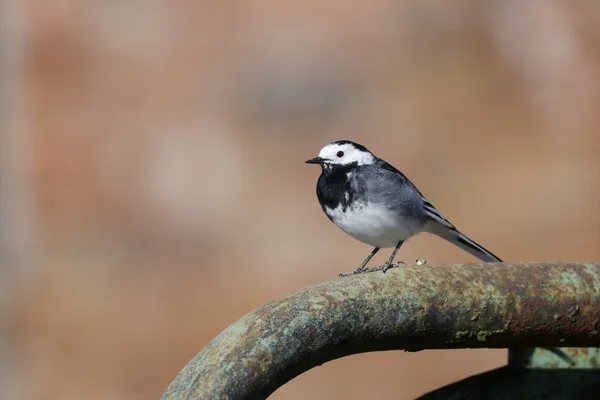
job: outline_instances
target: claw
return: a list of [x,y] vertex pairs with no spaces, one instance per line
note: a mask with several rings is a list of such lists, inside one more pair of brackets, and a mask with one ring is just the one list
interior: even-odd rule
[[406,263],[402,261],[398,261],[394,263],[389,263],[384,264],[381,268],[384,274],[387,270],[394,268],[399,267],[400,264],[402,264],[406,266]]

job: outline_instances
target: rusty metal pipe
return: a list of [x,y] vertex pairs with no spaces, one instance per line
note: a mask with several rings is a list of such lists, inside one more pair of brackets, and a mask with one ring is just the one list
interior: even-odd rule
[[600,262],[588,263],[526,263],[520,262],[425,265],[394,268],[386,273],[376,272],[327,281],[279,298],[251,312],[231,325],[203,348],[178,375],[163,394],[162,399],[265,398],[279,387],[303,372],[331,360],[352,354],[374,351],[393,350],[415,351],[425,349],[552,347],[600,347]]

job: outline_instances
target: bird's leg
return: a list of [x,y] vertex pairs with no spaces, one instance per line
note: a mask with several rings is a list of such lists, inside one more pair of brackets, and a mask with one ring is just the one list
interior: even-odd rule
[[369,255],[357,269],[353,272],[342,274],[339,275],[342,277],[357,274],[359,274],[363,272],[366,265],[371,259],[380,249],[381,248],[375,247],[371,253]]
[[392,268],[392,262],[400,248],[403,243],[403,241],[400,241],[396,246],[393,251],[390,257],[387,262],[383,265],[382,270],[384,274],[388,269]]
[[363,262],[356,270],[355,273],[359,273],[363,272],[364,269],[367,264],[372,258],[380,249],[379,247],[375,247],[371,253],[369,255]]

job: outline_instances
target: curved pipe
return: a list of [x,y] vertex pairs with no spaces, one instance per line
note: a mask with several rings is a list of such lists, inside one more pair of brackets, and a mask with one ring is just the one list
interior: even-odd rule
[[600,321],[600,263],[526,263],[518,262],[427,265],[395,268],[386,273],[376,272],[335,279],[305,288],[272,301],[249,313],[231,325],[203,348],[178,375],[163,394],[162,399],[265,398],[278,388],[301,373],[331,360],[352,354],[374,351],[393,350],[415,351],[427,349],[550,347],[600,347],[598,328]]

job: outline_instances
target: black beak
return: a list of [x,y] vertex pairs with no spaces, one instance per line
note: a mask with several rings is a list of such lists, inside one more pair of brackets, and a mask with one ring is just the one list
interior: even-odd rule
[[317,164],[322,165],[325,161],[323,158],[319,157],[315,157],[315,158],[310,159],[305,162],[307,164]]

